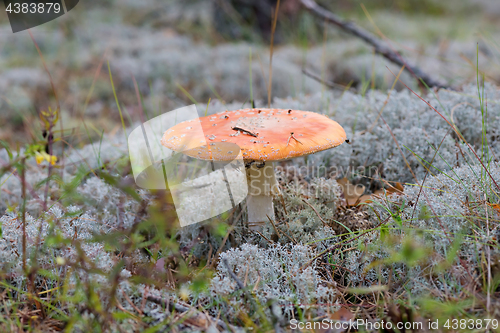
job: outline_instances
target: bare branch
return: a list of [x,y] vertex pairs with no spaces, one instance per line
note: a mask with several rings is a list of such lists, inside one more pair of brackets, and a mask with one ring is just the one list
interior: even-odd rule
[[320,76],[305,68],[302,68],[302,73],[311,78],[323,84],[329,88],[331,89],[346,90],[350,90],[354,92],[357,90],[351,87],[326,80],[322,79]]
[[241,281],[231,269],[228,263],[227,258],[226,260],[224,257],[223,262],[227,270],[230,275],[236,282],[238,286],[238,288],[244,290],[245,288],[244,284]]
[[374,47],[375,52],[381,55],[393,63],[401,67],[403,66],[418,80],[422,79],[429,87],[450,88],[447,84],[425,72],[398,53],[392,50],[378,38],[369,32],[363,29],[352,22],[344,20],[331,12],[320,6],[314,0],[301,0],[302,5],[313,14],[339,27],[345,31],[363,40]]

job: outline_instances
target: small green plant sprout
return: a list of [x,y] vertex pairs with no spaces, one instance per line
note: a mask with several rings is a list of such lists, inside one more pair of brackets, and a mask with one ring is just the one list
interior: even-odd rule
[[45,131],[50,132],[53,128],[57,123],[59,119],[59,109],[52,110],[50,106],[47,111],[40,111],[40,115],[39,113],[40,118],[44,125]]
[[35,157],[37,164],[41,164],[45,160],[53,166],[57,163],[57,156],[52,154],[52,145],[55,141],[53,138],[53,128],[57,123],[59,119],[59,109],[52,110],[50,106],[47,111],[40,111],[39,116],[43,124],[42,136],[45,142],[43,144],[39,142],[32,144],[28,145],[25,153],[27,157]]

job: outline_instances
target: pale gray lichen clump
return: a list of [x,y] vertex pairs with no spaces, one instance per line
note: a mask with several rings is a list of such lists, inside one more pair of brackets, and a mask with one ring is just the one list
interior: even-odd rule
[[[457,254],[458,258],[453,260],[451,270],[447,273],[439,273],[448,278],[440,280],[440,290],[461,290],[466,287],[460,280],[467,274],[473,274],[469,268],[477,266],[485,250],[484,244],[493,242],[498,236],[494,222],[500,214],[484,201],[484,194],[497,189],[491,180],[479,165],[455,168],[446,175],[442,174],[428,179],[425,188],[420,193],[420,186],[409,187],[403,199],[399,199],[393,196],[392,200],[405,202],[404,208],[400,213],[406,231],[399,233],[403,237],[410,237],[422,246],[435,251],[432,256],[428,258],[430,267],[435,267],[443,263],[454,242],[464,237]],[[358,250],[349,252],[345,261],[349,270],[347,274],[349,280],[353,285],[368,286],[380,280],[376,269],[368,269],[372,261],[387,259],[390,251],[385,245],[377,243],[381,236],[379,231],[375,231],[360,238],[358,244]],[[393,272],[389,268],[381,270],[383,282],[402,281],[417,295],[433,287],[430,278],[421,266],[407,267],[401,264],[395,264]],[[496,182],[500,184],[500,167],[494,166],[489,169],[491,175]],[[384,210],[379,207],[375,208],[382,219],[392,217]],[[499,247],[491,247],[491,256],[498,259],[500,255]],[[493,230],[487,238],[486,215],[491,219],[489,227]],[[396,205],[384,203],[393,212],[397,212]],[[366,245],[372,250],[367,253],[363,251]],[[472,217],[479,217],[483,219],[482,224]],[[334,260],[341,262],[341,258],[337,255]],[[390,225],[396,227],[394,220]],[[472,206],[467,206],[466,202],[470,202]]]
[[257,285],[255,296],[262,305],[271,300],[277,301],[288,318],[296,305],[303,309],[314,307],[314,303],[325,304],[320,312],[327,311],[327,307],[336,308],[337,291],[321,282],[321,279],[314,262],[309,267],[303,268],[317,253],[307,245],[277,245],[271,246],[266,249],[250,244],[244,244],[239,248],[231,249],[222,254],[217,268],[218,274],[212,280],[210,291],[213,298],[221,300],[225,298],[230,298],[230,307],[223,310],[230,316],[236,315],[241,309],[250,307],[251,303],[234,293],[237,288],[237,283],[229,274],[222,260],[227,260],[229,268],[242,280],[246,281],[248,285]]
[[[322,99],[319,92],[313,98],[285,99],[276,99],[274,104],[279,107],[286,105],[300,109],[306,109],[325,113],[341,124],[352,141],[352,145],[341,145],[333,150],[312,155],[308,160],[333,165],[343,169],[383,165],[385,178],[391,180],[415,182],[402,156],[400,149],[417,177],[420,182],[427,171],[418,163],[418,158],[430,162],[439,170],[446,171],[463,163],[462,151],[467,155],[467,148],[456,144],[454,139],[456,135],[450,131],[450,126],[434,111],[410,92],[405,90],[397,93],[393,91],[388,99],[387,93],[376,91],[369,91],[365,97],[346,92],[338,98]],[[463,92],[457,92],[442,90],[437,93],[438,101],[432,93],[423,97],[444,116],[449,120],[451,115],[457,128],[476,149],[481,144],[481,127],[482,121],[476,85],[465,86]],[[496,156],[500,156],[499,134],[498,129],[500,125],[500,91],[496,86],[485,84],[485,95],[488,99],[487,126],[486,133],[491,150]],[[431,145],[439,149],[439,154],[433,159],[435,152]],[[377,118],[381,110],[383,120]],[[399,145],[399,149],[394,140],[391,131]],[[431,169],[435,174],[437,169]]]
[[[59,207],[52,207],[46,215],[39,218],[35,218],[28,214],[26,218],[26,255],[27,265],[36,255],[39,265],[57,266],[56,262],[57,258],[64,258],[64,261],[78,261],[78,248],[72,245],[54,244],[48,246],[44,240],[50,236],[59,235],[66,238],[72,238],[80,243],[82,250],[95,262],[96,268],[108,272],[112,269],[115,263],[112,255],[104,249],[104,245],[90,241],[95,234],[107,230],[106,224],[87,213],[79,214],[75,216],[67,216]],[[0,239],[0,254],[2,258],[2,269],[11,273],[13,279],[18,287],[23,286],[24,277],[22,267],[22,239],[23,235],[22,226],[22,221],[18,214],[10,212],[0,218],[4,235]],[[79,209],[74,206],[67,207],[67,213],[78,213]]]

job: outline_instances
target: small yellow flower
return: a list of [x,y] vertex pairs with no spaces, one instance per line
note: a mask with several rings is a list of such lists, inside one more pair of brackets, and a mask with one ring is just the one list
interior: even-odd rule
[[45,160],[51,164],[51,165],[55,165],[57,161],[57,156],[48,154],[44,151],[40,152],[35,152],[36,163],[39,164],[40,164]]
[[41,164],[43,162],[44,158],[39,152],[34,153],[36,154],[35,159],[36,157],[36,162],[37,164]]

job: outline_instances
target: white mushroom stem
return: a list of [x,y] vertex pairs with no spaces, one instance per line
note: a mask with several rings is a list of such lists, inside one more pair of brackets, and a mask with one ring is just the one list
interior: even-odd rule
[[262,163],[257,161],[250,166],[247,170],[248,196],[247,197],[248,222],[250,230],[261,230],[263,225],[269,221],[269,218],[273,220],[275,219],[273,203],[273,196],[280,195],[279,186],[276,180],[273,164],[272,162],[265,162],[262,166]]

